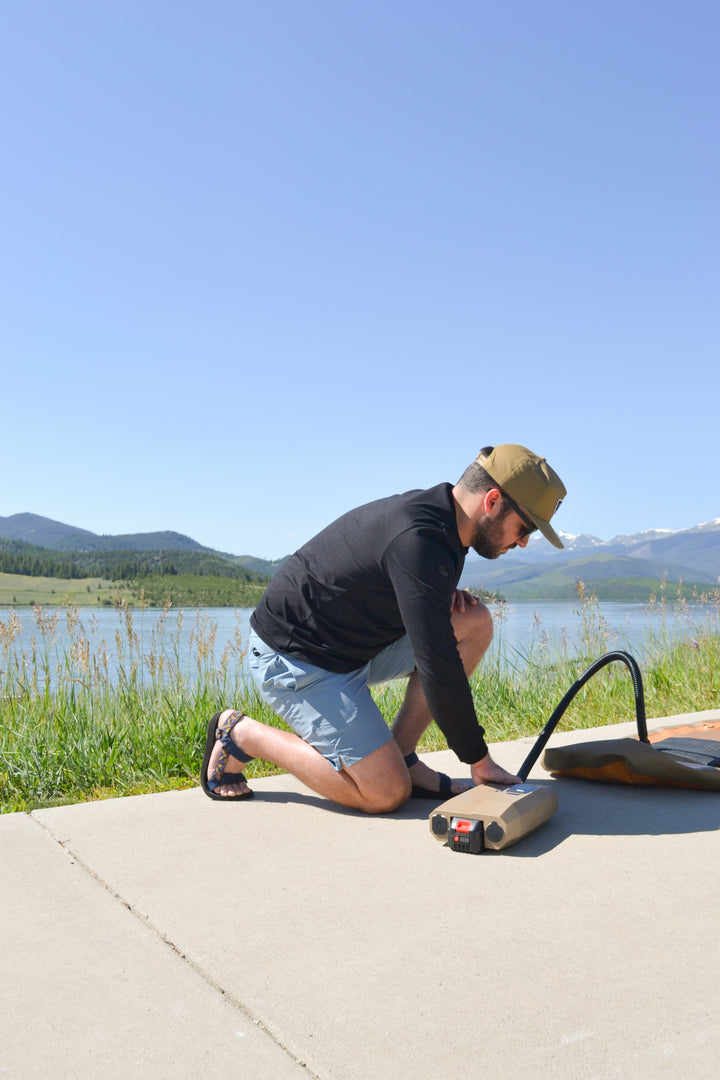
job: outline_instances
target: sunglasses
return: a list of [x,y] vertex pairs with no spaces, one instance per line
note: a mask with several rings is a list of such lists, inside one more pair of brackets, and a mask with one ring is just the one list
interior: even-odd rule
[[521,539],[526,537],[537,531],[537,526],[508,494],[500,488],[503,497],[507,502],[515,513],[519,516],[523,523],[524,527],[523,533]]

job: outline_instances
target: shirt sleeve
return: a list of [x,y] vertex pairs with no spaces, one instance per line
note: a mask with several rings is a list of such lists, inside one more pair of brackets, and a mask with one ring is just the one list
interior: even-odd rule
[[394,589],[401,616],[412,647],[419,677],[432,717],[461,761],[471,764],[483,758],[488,752],[483,729],[477,720],[468,679],[463,668],[451,619],[452,602],[458,575],[457,556],[439,531],[421,528],[406,531],[395,538],[385,551],[385,566]]

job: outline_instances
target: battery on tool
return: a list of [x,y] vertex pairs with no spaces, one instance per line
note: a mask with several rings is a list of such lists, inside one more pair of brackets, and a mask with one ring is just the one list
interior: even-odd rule
[[454,850],[469,853],[481,853],[484,849],[483,821],[479,820],[452,817],[448,834],[447,845]]

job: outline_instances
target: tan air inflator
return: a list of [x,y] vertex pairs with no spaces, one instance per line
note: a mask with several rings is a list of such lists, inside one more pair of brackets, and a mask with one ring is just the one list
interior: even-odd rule
[[621,650],[606,654],[593,663],[575,682],[552,714],[518,773],[523,783],[507,787],[488,785],[476,786],[442,803],[428,816],[431,834],[453,851],[478,854],[490,850],[501,850],[514,844],[537,829],[554,814],[559,805],[554,785],[546,786],[526,782],[530,772],[564,712],[576,694],[594,674],[607,664],[616,660],[622,661],[629,668],[634,686],[638,736],[643,745],[648,743],[642,680],[638,666],[633,657]]
[[475,786],[450,799],[435,809],[429,817],[430,828],[434,837],[455,851],[478,854],[486,850],[500,850],[512,845],[542,825],[558,808],[558,799],[554,787],[523,783],[501,788],[488,785]]

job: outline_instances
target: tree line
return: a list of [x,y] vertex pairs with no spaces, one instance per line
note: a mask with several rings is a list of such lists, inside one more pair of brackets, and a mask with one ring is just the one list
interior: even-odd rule
[[78,579],[98,577],[114,581],[132,581],[158,576],[192,575],[231,578],[250,583],[268,584],[269,577],[249,570],[211,553],[178,550],[138,551],[116,551],[58,552],[17,540],[0,539],[0,572],[36,577],[50,577],[66,579]]

